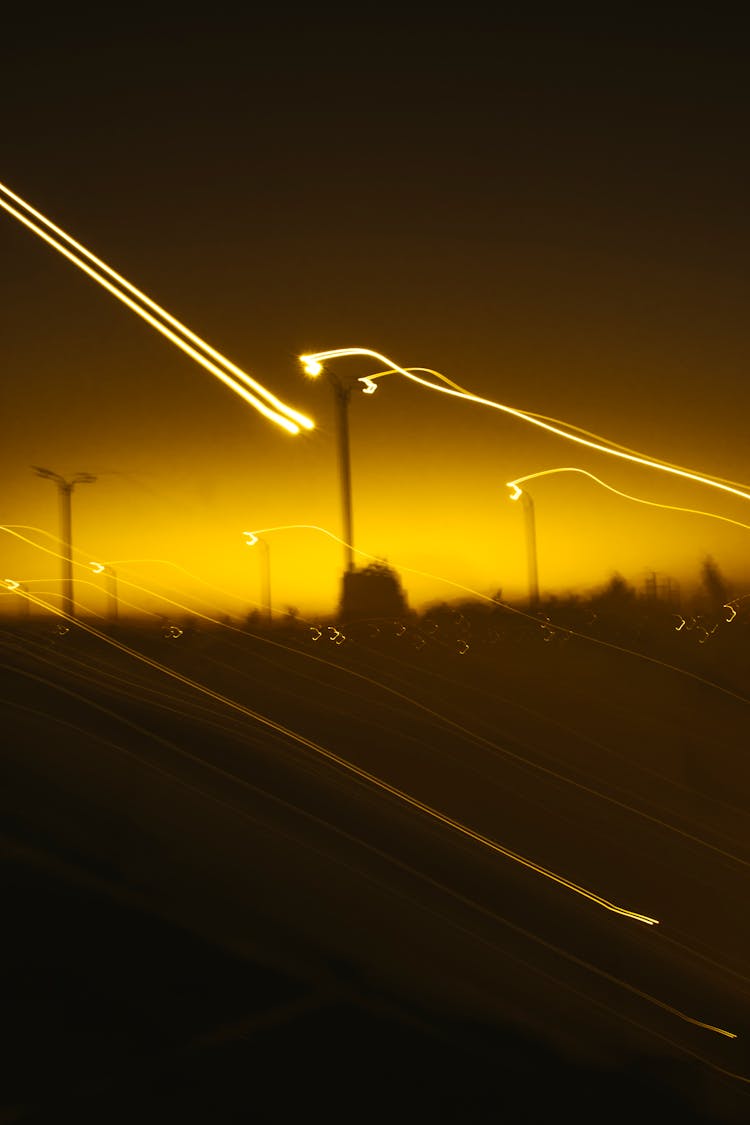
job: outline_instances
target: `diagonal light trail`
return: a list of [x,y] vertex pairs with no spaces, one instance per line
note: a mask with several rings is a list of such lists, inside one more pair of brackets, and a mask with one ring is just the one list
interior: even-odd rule
[[[300,356],[300,360],[308,374],[314,377],[321,373],[323,362],[327,360],[352,356],[367,356],[385,365],[390,373],[397,373],[416,383],[434,391],[491,408],[513,416],[573,442],[603,453],[708,486],[750,501],[750,491],[727,483],[723,480],[678,467],[666,461],[637,454],[613,443],[609,444],[583,436],[585,432],[576,427],[570,427],[574,432],[568,432],[544,418],[474,394],[459,388],[444,376],[437,376],[448,385],[441,386],[414,373],[415,369],[402,367],[382,354],[370,349],[354,347],[327,350]],[[373,375],[361,380],[367,387],[367,380],[373,380]]]
[[[263,415],[291,433],[314,429],[314,423],[304,415],[285,404],[260,383],[209,345],[145,294],[0,182],[0,207],[55,249],[197,362],[227,385]],[[10,204],[9,199],[24,210]],[[94,265],[88,265],[85,258]]]
[[[318,743],[262,714],[171,668],[61,611],[53,611],[57,616],[117,650],[139,661],[158,672],[271,730],[324,759],[370,786],[377,788],[402,803],[500,855],[612,913],[651,926],[659,924],[659,920],[617,904],[516,852],[416,798]],[[53,608],[31,594],[26,594],[30,602],[48,611]]]

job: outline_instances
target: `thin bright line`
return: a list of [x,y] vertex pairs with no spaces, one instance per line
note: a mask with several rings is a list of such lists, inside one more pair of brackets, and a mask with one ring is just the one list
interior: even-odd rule
[[677,512],[702,516],[717,519],[734,525],[744,529],[750,530],[750,525],[741,522],[716,513],[652,501],[623,492],[608,484],[592,473],[581,468],[568,466],[548,469],[518,477],[505,483],[510,488],[518,488],[519,492],[523,491],[519,487],[522,483],[545,476],[559,473],[570,472],[585,475],[609,491],[621,497],[636,503]]
[[123,292],[21,213],[0,197],[0,206],[60,253],[187,354],[266,417],[291,433],[300,433],[300,428],[294,421],[272,409],[244,387],[239,382],[179,336]]
[[570,433],[536,416],[465,391],[446,386],[439,386],[414,374],[412,370],[401,367],[385,356],[371,349],[357,348],[343,348],[324,351],[299,357],[304,365],[319,364],[328,359],[359,355],[371,357],[383,363],[394,373],[399,373],[410,380],[435,391],[492,408],[514,416],[575,443],[622,459],[703,484],[743,498],[750,501],[750,493],[690,470],[681,469],[661,460],[647,458]]
[[[270,729],[324,758],[344,770],[420,812],[497,853],[567,889],[612,913],[649,925],[659,925],[659,920],[618,905],[519,854],[507,848],[374,775],[328,749],[266,716],[249,708],[137,651],[62,611],[56,611],[58,616],[88,633],[167,676]],[[39,601],[32,595],[28,595],[30,601],[49,609],[47,604]]]
[[[640,451],[613,441],[599,434],[567,422],[535,412],[526,411],[517,409],[518,415],[527,418],[534,418],[560,426],[600,442],[611,449],[616,449],[640,457],[650,463],[657,463],[686,472],[691,472],[685,466],[652,457]],[[409,372],[423,372],[434,376],[453,388],[466,394],[472,394],[463,387],[457,384],[442,373],[430,368],[420,367],[409,367],[404,369]],[[744,489],[749,489],[746,484],[717,476],[713,474],[706,474],[707,479],[738,487]],[[389,374],[397,373],[390,369],[364,378],[359,381],[365,382]]]
[[[546,619],[541,619],[516,607],[442,576],[429,573],[395,563],[394,569],[414,574],[443,583],[470,595],[484,602],[500,607],[509,612],[541,626],[552,628],[556,632],[625,654],[658,666],[677,674],[686,676],[718,691],[746,705],[750,705],[750,699],[720,684],[705,678],[689,670],[648,655],[602,639],[578,632],[566,626],[558,625]],[[327,536],[344,545],[351,546],[337,536],[323,528],[319,528],[314,525],[283,525],[275,528],[258,529],[257,533],[298,528],[309,528],[323,531]],[[377,561],[383,561],[378,556],[366,555]],[[354,552],[366,554],[353,547]],[[257,534],[253,531],[242,534]]]
[[306,429],[314,429],[314,424],[304,415],[286,405],[261,384],[228,359],[131,283],[95,255],[75,239],[5,185],[0,182],[0,191],[6,195],[54,232],[158,314],[194,344],[257,392],[262,395],[276,408]]

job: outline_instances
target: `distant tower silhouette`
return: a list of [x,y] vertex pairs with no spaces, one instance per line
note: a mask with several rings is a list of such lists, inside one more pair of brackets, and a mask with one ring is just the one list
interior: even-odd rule
[[396,572],[385,563],[373,563],[358,570],[348,570],[343,574],[339,616],[342,621],[350,621],[358,619],[387,618],[403,618],[408,612],[407,601]]

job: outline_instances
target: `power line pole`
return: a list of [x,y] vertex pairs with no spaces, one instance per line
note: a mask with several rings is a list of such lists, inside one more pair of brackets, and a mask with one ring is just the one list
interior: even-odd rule
[[60,520],[62,557],[62,611],[71,618],[75,618],[75,609],[73,579],[72,516],[71,510],[72,506],[71,499],[76,483],[95,483],[96,477],[88,473],[78,473],[71,480],[67,480],[58,474],[48,469],[32,466],[37,475],[45,479],[53,480],[57,485],[60,504]]

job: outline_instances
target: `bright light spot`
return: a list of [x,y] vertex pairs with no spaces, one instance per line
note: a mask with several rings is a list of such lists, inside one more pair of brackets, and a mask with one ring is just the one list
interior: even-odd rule
[[105,568],[103,564],[93,561],[90,564],[91,569],[94,574],[102,574]]
[[251,546],[255,545],[259,541],[257,536],[251,531],[246,531],[242,533],[247,537],[246,545]]
[[14,580],[5,578],[3,581],[3,585],[9,590],[13,591],[19,588],[20,583]]
[[509,497],[511,501],[517,501],[522,494],[522,491],[517,484],[509,482],[507,486],[512,489]]
[[737,612],[733,605],[729,604],[724,604],[723,608],[730,611],[731,615],[725,618],[728,623],[734,620],[737,615]]
[[377,389],[377,383],[370,377],[363,377],[358,380],[363,384],[363,393],[368,394],[373,394]]
[[303,355],[299,357],[306,374],[312,377],[316,377],[322,373],[323,367],[319,361],[312,357]]

